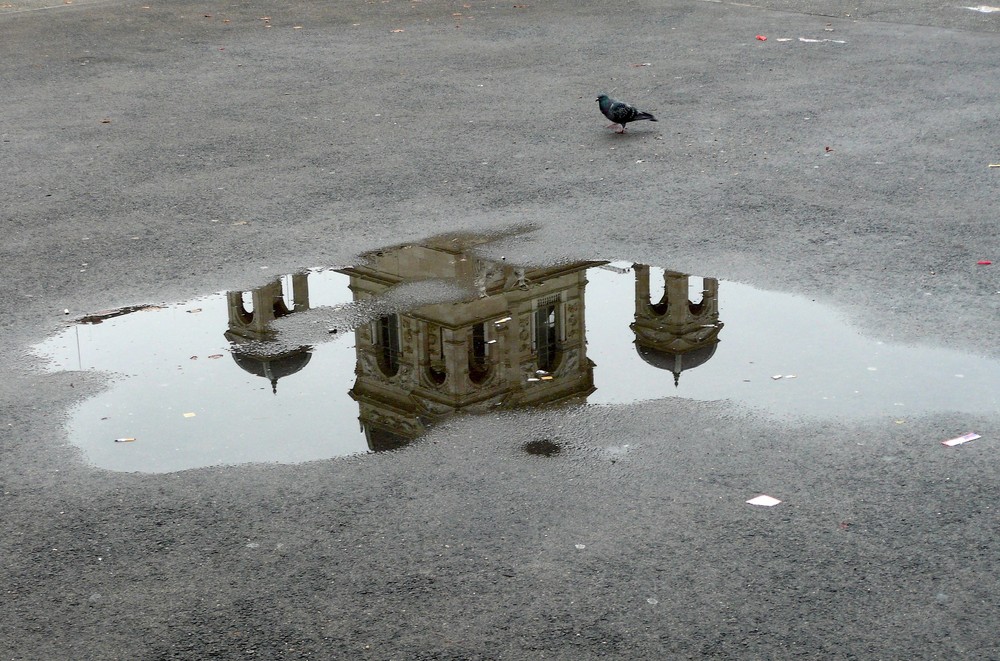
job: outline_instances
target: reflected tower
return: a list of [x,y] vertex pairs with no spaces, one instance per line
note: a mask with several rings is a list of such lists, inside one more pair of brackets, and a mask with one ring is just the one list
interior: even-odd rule
[[718,279],[703,277],[700,302],[692,302],[689,297],[691,275],[671,271],[663,271],[663,296],[655,303],[651,299],[650,266],[635,263],[635,318],[630,327],[634,331],[636,350],[646,363],[673,373],[675,385],[679,385],[680,373],[706,363],[712,356],[719,341],[719,333],[724,325],[719,319],[718,300]]
[[360,419],[372,450],[394,448],[423,434],[428,424],[457,411],[482,412],[504,408],[584,401],[593,390],[593,364],[586,356],[584,312],[585,270],[599,262],[579,262],[551,267],[521,269],[479,257],[471,250],[485,241],[467,236],[447,236],[428,242],[370,254],[364,266],[345,269],[355,301],[372,300],[398,284],[422,280],[444,280],[466,285],[476,297],[462,302],[427,305],[408,312],[385,315],[355,330],[357,360],[355,385],[349,394],[359,403]]
[[310,347],[306,346],[291,349],[269,350],[268,341],[274,339],[274,332],[269,325],[276,319],[309,309],[309,295],[307,273],[301,273],[277,279],[261,287],[248,291],[227,291],[227,303],[229,322],[225,336],[234,346],[232,352],[233,359],[243,370],[266,379],[271,383],[273,393],[277,393],[278,380],[304,368],[311,358]]

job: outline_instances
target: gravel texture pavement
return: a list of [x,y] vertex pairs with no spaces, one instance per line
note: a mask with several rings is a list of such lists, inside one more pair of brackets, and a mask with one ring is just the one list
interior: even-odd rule
[[[784,2],[745,4],[672,0],[497,3],[463,0],[248,3],[76,1],[11,3],[0,10],[4,118],[0,130],[0,280],[7,308],[0,347],[0,659],[589,659],[998,659],[998,411],[849,422],[777,419],[727,403],[672,398],[637,404],[457,419],[402,451],[294,465],[249,465],[153,475],[99,471],[66,441],[68,410],[105,388],[112,374],[47,371],[28,349],[77,316],[118,306],[181,301],[213,292],[262,284],[266,275],[315,266],[349,267],[362,252],[449,232],[497,233],[532,228],[487,247],[488,254],[531,265],[583,259],[630,260],[803,295],[838,308],[865,334],[887,341],[943,346],[1000,358],[1000,235],[996,223],[1000,164],[996,62],[1000,61],[1000,13],[927,2]],[[615,135],[594,103],[602,90],[658,116]],[[519,448],[539,438],[557,441],[564,450],[551,458],[527,455]],[[783,499],[775,508],[752,508],[743,501],[761,492]],[[984,438],[946,449],[938,441],[973,430]]]

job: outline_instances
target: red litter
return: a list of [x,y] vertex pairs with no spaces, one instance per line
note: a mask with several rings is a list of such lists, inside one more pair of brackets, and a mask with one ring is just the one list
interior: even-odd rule
[[756,34],[756,39],[760,41],[766,41],[767,39],[767,37],[763,35],[758,34],[757,36]]
[[990,265],[993,263],[989,260],[983,259],[984,260],[980,260],[976,263],[979,265]]

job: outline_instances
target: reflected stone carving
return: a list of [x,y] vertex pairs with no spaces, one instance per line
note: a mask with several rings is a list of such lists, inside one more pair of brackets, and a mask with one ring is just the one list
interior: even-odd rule
[[690,276],[679,272],[663,271],[663,296],[656,302],[651,301],[650,269],[647,265],[635,264],[635,318],[630,327],[634,331],[636,349],[642,359],[649,364],[673,373],[675,385],[679,385],[680,374],[703,364],[713,356],[719,341],[719,334],[724,325],[719,319],[718,300],[718,279],[703,277],[701,299],[696,303],[689,300]]
[[374,451],[385,451],[397,449],[405,445],[424,432],[423,421],[404,412],[397,412],[387,408],[367,407],[362,403],[362,418],[367,421],[365,429],[366,435],[370,449]]
[[504,271],[496,263],[483,259],[473,258],[475,273],[474,282],[475,288],[480,297],[487,297],[487,290],[503,281],[504,275]]
[[519,333],[518,337],[519,341],[518,350],[521,356],[526,356],[530,354],[531,350],[530,340],[531,318],[530,314],[523,314],[518,319]]
[[558,370],[557,375],[561,375],[565,373],[570,373],[574,372],[580,368],[580,362],[579,357],[580,353],[578,349],[573,349],[565,352],[563,363]]
[[378,365],[378,361],[375,356],[374,352],[362,349],[359,344],[357,351],[358,363],[356,370],[356,374],[361,374],[378,375],[380,379],[389,380],[381,372]]

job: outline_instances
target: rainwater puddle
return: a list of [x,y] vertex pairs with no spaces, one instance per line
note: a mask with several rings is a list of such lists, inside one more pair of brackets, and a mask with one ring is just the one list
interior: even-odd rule
[[[90,315],[33,349],[59,370],[102,370],[120,375],[108,389],[72,410],[68,436],[95,466],[118,471],[169,472],[205,466],[265,462],[293,463],[402,447],[456,411],[476,413],[544,405],[612,405],[669,397],[730,401],[782,418],[807,417],[853,419],[884,415],[901,421],[912,415],[943,411],[978,412],[996,409],[1000,403],[1000,361],[948,349],[890,344],[859,335],[835,310],[800,297],[639,264],[591,261],[535,268],[484,259],[473,250],[485,240],[441,236],[426,243],[372,253],[361,266],[338,270],[316,269],[282,277],[253,291],[221,293],[169,307],[138,307]],[[435,294],[409,301],[392,295],[415,283],[444,283],[462,296]],[[327,331],[346,309],[355,314],[349,330]],[[528,453],[553,456],[558,446],[524,447]],[[309,342],[293,340],[305,327]]]

